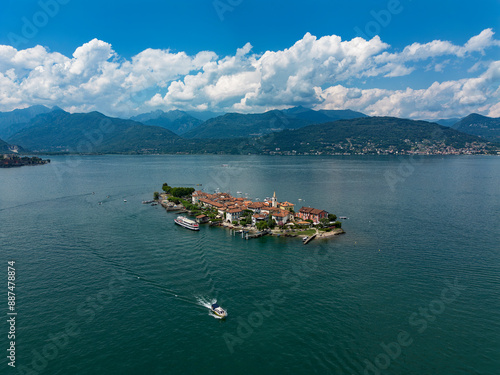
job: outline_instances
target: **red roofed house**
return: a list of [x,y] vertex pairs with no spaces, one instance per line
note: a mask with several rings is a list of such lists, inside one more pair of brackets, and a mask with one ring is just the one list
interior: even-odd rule
[[329,217],[328,216],[328,212],[324,210],[317,209],[309,207],[302,207],[296,215],[298,217],[304,220],[312,220],[315,224],[319,223],[321,219]]
[[277,224],[281,226],[286,224],[290,219],[290,212],[287,210],[281,210],[277,211],[273,210],[270,214],[273,220],[274,219],[275,220]]

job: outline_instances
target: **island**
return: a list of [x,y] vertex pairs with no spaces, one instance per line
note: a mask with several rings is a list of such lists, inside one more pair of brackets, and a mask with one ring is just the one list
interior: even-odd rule
[[311,207],[302,207],[296,212],[294,204],[287,201],[279,202],[274,191],[272,198],[267,198],[262,201],[256,201],[246,198],[233,196],[228,193],[220,192],[210,193],[187,187],[171,187],[165,182],[162,187],[163,193],[154,192],[154,200],[160,204],[168,211],[177,211],[194,217],[199,224],[207,224],[211,226],[218,226],[230,229],[248,239],[266,235],[290,237],[299,237],[306,241],[316,238],[327,238],[344,233],[341,222],[337,220],[337,216],[324,210]]
[[10,154],[0,154],[0,168],[4,168],[19,167],[29,165],[44,165],[50,163],[50,159],[44,160],[38,157],[21,156]]

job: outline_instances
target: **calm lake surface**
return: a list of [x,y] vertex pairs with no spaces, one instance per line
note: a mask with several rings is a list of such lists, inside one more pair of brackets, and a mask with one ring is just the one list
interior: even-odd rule
[[[498,374],[500,367],[500,158],[492,156],[428,157],[361,157],[163,156],[53,156],[51,165],[0,170],[0,248],[3,273],[2,314],[7,311],[7,260],[16,261],[16,370],[9,368],[4,354],[0,361],[1,374],[482,374]],[[276,192],[278,200],[319,208],[350,219],[342,221],[346,234],[327,241],[316,240],[304,247],[300,240],[266,237],[247,241],[220,228],[203,227],[196,233],[174,225],[175,214],[141,203],[167,182],[173,186],[201,185],[206,192],[216,189],[262,200]],[[204,304],[214,299],[230,313],[225,321],[212,318]],[[0,326],[0,346],[6,354],[8,322]]]

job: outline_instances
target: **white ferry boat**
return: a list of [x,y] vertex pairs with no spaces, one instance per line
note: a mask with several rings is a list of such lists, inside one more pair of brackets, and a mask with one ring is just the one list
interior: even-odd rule
[[178,216],[174,221],[175,223],[188,229],[189,229],[197,231],[199,230],[199,225],[198,223],[183,216]]

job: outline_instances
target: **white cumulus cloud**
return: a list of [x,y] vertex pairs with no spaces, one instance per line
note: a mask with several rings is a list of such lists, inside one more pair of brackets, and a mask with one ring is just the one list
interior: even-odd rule
[[[377,36],[369,40],[358,37],[351,40],[344,40],[336,35],[317,37],[308,33],[287,49],[253,53],[249,42],[229,56],[219,56],[213,51],[202,51],[194,55],[162,49],[147,49],[129,59],[122,58],[109,43],[95,39],[77,48],[70,58],[41,46],[20,50],[0,44],[0,110],[4,111],[35,104],[57,105],[71,111],[98,110],[110,115],[126,116],[156,108],[172,109],[256,112],[296,105],[306,105],[319,108],[359,110],[371,115],[387,115],[417,118],[453,117],[474,111],[494,115],[500,112],[499,101],[500,62],[487,56],[491,49],[500,47],[492,29],[485,29],[462,45],[440,40],[410,44],[398,52]],[[405,77],[428,72],[443,72],[450,66],[461,68],[462,79],[435,81],[426,88],[415,88],[408,84],[401,88],[401,83]],[[384,88],[366,87],[366,80],[384,80]],[[398,89],[387,88],[397,79]]]

